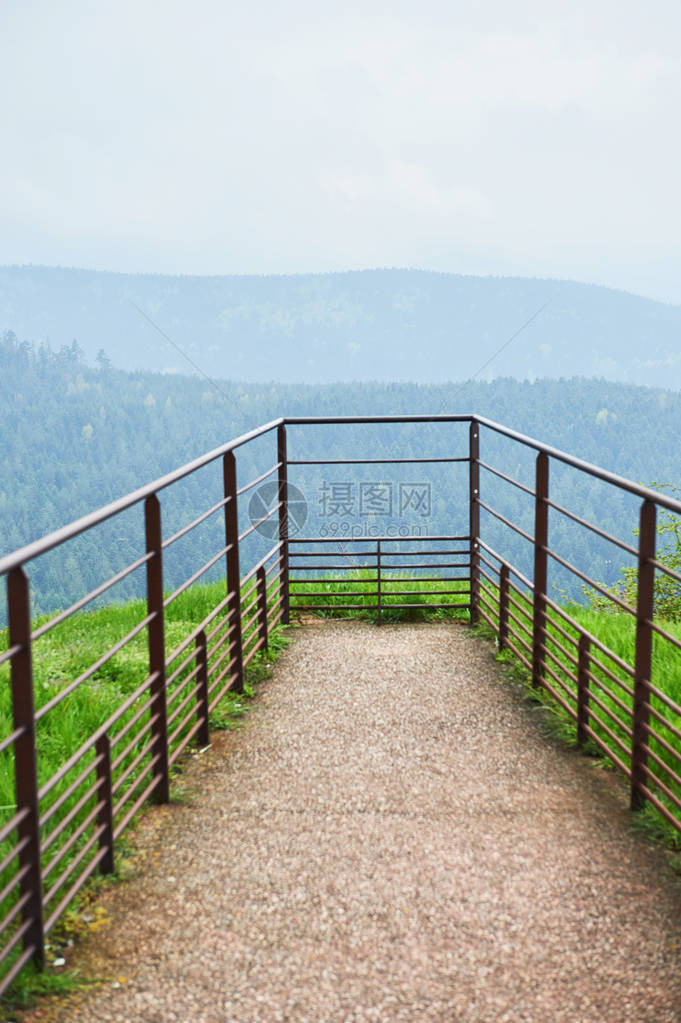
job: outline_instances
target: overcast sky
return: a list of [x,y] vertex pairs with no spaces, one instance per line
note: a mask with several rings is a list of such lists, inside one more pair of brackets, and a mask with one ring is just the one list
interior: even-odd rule
[[0,0],[0,264],[55,264],[102,269],[202,274],[296,272],[404,265],[463,273],[560,277],[601,283],[681,303],[681,4],[676,0],[593,0],[587,3],[539,0],[360,3],[233,2]]

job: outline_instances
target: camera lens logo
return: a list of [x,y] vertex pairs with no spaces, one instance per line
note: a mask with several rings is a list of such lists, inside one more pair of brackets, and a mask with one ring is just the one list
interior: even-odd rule
[[[255,531],[272,541],[279,538],[279,516],[278,511],[274,511],[279,501],[279,482],[274,480],[263,484],[254,491],[249,502],[248,511],[251,524],[255,527]],[[308,505],[304,495],[297,487],[289,483],[287,487],[288,504],[287,527],[287,538],[294,536],[303,528],[308,516]]]

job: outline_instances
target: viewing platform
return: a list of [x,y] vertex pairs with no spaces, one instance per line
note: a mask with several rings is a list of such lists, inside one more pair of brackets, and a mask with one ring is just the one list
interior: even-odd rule
[[[0,560],[7,596],[0,668],[4,709],[0,727],[0,778],[14,782],[0,811],[0,994],[29,963],[50,965],[65,914],[95,874],[112,874],[120,862],[120,839],[139,818],[139,878],[103,896],[114,921],[81,955],[110,986],[85,998],[92,1019],[301,1020],[679,1020],[679,889],[658,850],[630,830],[634,819],[681,833],[681,625],[660,609],[681,601],[681,574],[666,545],[681,521],[681,502],[483,417],[460,415],[277,418]],[[262,688],[241,732],[219,733],[274,654],[292,632],[293,641]],[[68,607],[46,606],[41,585],[52,573],[74,582]],[[552,714],[577,750],[553,741],[538,728]],[[507,661],[536,703],[523,703],[493,654]],[[176,778],[188,786],[184,802],[174,803]],[[621,564],[628,587],[614,585]]]

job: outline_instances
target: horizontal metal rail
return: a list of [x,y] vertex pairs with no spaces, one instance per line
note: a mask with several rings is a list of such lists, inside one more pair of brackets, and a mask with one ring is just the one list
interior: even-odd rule
[[166,549],[206,520],[215,513],[223,508],[231,499],[231,495],[222,499],[189,523],[183,527],[162,543],[162,549]]
[[296,466],[309,465],[354,465],[377,464],[414,464],[451,463],[466,463],[470,461],[469,457],[432,457],[430,458],[378,458],[344,459],[317,459],[289,460],[288,465]]
[[[292,537],[288,539],[288,544],[303,544],[307,543],[318,544],[342,543],[347,544],[375,544],[378,540],[382,543],[418,543],[452,541],[466,543],[470,541],[470,536],[431,535],[420,537],[379,535],[370,537]],[[405,555],[412,555],[417,552],[406,552],[390,551],[390,556]],[[423,554],[432,554],[436,553],[449,554],[455,553],[449,550],[440,552],[424,551]]]
[[87,669],[83,672],[73,681],[66,686],[54,697],[39,709],[35,714],[36,723],[84,683],[91,678],[132,640],[144,630],[151,622],[155,616],[155,612],[148,615],[115,644],[111,647]]
[[256,486],[268,478],[280,469],[283,463],[278,462],[271,468],[257,477],[257,478],[237,489],[236,495],[239,496]]
[[102,595],[115,585],[146,564],[150,559],[151,555],[145,554],[83,597],[32,632],[31,638],[33,642],[82,609],[93,600]]
[[488,471],[494,475],[534,498],[536,496],[535,491],[499,470],[487,463],[479,459],[478,463],[480,467]]
[[547,505],[577,524],[626,552],[636,557],[638,552],[634,547],[622,541],[603,530],[559,504],[551,500],[547,500]]

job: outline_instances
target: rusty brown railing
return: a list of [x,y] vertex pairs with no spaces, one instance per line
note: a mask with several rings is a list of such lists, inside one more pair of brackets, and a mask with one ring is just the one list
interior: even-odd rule
[[[429,535],[425,537],[378,536],[369,538],[337,540],[332,538],[300,537],[289,538],[289,566],[291,590],[291,611],[356,611],[375,612],[378,623],[382,623],[385,612],[426,611],[470,611],[469,536]],[[343,589],[330,601],[330,591],[347,582],[362,589],[356,590]],[[427,584],[426,599],[422,588],[410,589],[416,584]],[[366,578],[356,578],[360,570]],[[405,599],[419,597],[418,601]]]
[[[239,531],[238,499],[267,478],[279,479],[279,500],[264,517],[281,516],[286,506],[286,435],[283,420],[276,420],[214,451],[118,501],[0,560],[0,575],[6,575],[9,622],[7,648],[0,655],[0,666],[8,664],[13,713],[11,730],[0,738],[0,755],[13,756],[17,800],[0,829],[0,961],[5,965],[0,991],[4,991],[28,960],[43,963],[46,937],[94,871],[113,871],[115,843],[147,800],[168,801],[171,768],[191,741],[205,747],[209,741],[209,716],[229,690],[243,691],[244,669],[259,650],[266,648],[271,628],[288,620],[284,535],[242,576],[239,557],[244,541],[259,523]],[[31,618],[28,566],[36,558],[140,504],[144,510],[144,553],[109,579],[36,627]],[[55,695],[36,708],[33,672],[34,659],[53,630],[78,614],[140,568],[146,570],[146,600],[139,620],[74,679],[67,679]],[[69,701],[86,685],[102,685],[102,671],[127,652],[139,659],[139,683],[90,734],[76,737],[76,747],[50,778],[40,777],[40,742],[52,716],[68,713]],[[178,531],[164,539],[162,527],[162,496],[176,484],[214,462],[222,465],[222,492]],[[169,548],[216,515],[224,517],[224,541],[211,557],[170,593],[165,593],[163,558]],[[166,628],[169,611],[174,602],[218,563],[224,563],[225,596],[168,651]],[[276,431],[276,462],[256,478],[237,487],[237,460],[240,449]],[[146,655],[142,657],[138,642],[146,635]]]
[[[681,639],[655,613],[655,581],[660,575],[681,584],[681,575],[656,556],[658,508],[676,516],[681,514],[681,503],[478,416],[471,429],[500,434],[536,453],[534,487],[529,487],[476,456],[480,468],[530,495],[534,506],[534,530],[530,533],[508,519],[504,524],[533,548],[533,577],[528,578],[478,535],[478,603],[471,617],[481,616],[497,633],[499,649],[509,649],[532,675],[532,686],[546,690],[575,723],[578,743],[593,742],[629,780],[632,811],[651,803],[677,831],[681,829],[681,705],[670,695],[681,683],[681,659],[675,666],[671,652],[681,651]],[[551,498],[549,484],[551,463],[563,464],[605,484],[611,496],[619,490],[639,500],[638,521],[631,524],[631,532],[639,534],[636,546],[620,539]],[[576,524],[635,560],[638,580],[636,607],[629,606],[613,588],[608,589],[549,545],[549,512]],[[631,658],[622,657],[547,593],[547,573],[551,562],[581,581],[613,613],[623,614],[632,621]],[[504,520],[499,511],[486,504],[479,494],[471,500],[490,517]],[[655,676],[655,660],[661,665]]]
[[[0,993],[30,959],[42,964],[47,936],[93,872],[112,872],[117,841],[147,800],[168,801],[171,767],[191,743],[209,744],[209,717],[229,692],[243,690],[245,666],[267,643],[272,628],[300,609],[369,609],[380,619],[390,610],[408,610],[415,594],[421,609],[468,612],[472,624],[484,621],[495,630],[500,649],[508,649],[574,721],[579,742],[593,741],[629,779],[633,809],[650,803],[681,832],[681,709],[670,679],[654,672],[681,651],[681,636],[655,614],[655,580],[663,575],[681,584],[681,575],[665,565],[656,549],[657,510],[681,515],[680,503],[486,419],[462,416],[279,418],[1,560],[0,575],[6,576],[9,626],[0,664],[12,696],[12,720],[0,729],[0,757],[11,758],[17,799],[0,820]],[[306,466],[375,464],[462,463],[468,480],[457,504],[467,525],[416,538],[382,535],[342,540],[292,534],[288,512],[289,472],[304,473]],[[143,508],[143,548],[138,557],[67,607],[37,624],[31,614],[29,567],[34,560],[134,508]],[[136,571],[145,573],[145,598],[137,620],[73,678],[64,678],[47,699],[34,691],[34,664],[56,628],[68,621],[88,623],[84,612]],[[417,458],[290,459],[287,450],[287,428],[342,430],[347,424],[440,424],[447,447],[441,456]],[[106,687],[108,667],[123,659],[138,680],[105,720],[95,721],[49,778],[40,769],[51,715],[68,715],[71,700],[91,686]],[[554,498],[549,485],[554,465],[639,503],[638,542],[628,543]],[[638,568],[638,603],[633,607],[550,544],[551,527],[560,519],[633,559]],[[585,628],[574,608],[549,596],[553,566],[590,587],[632,623],[630,652],[615,651],[597,631]],[[164,583],[164,555],[174,544],[217,516],[223,518],[222,539],[210,557],[169,594]],[[170,536],[164,535],[162,515],[166,492],[209,465],[222,465],[220,491],[206,497],[206,505]],[[224,592],[198,623],[175,636],[172,604],[217,566],[223,566]],[[275,478],[277,497],[261,520],[239,527],[244,494]],[[239,487],[240,457],[264,437],[273,461]],[[277,523],[275,542],[244,571],[243,559],[252,535],[269,518]],[[493,464],[498,438],[513,451],[529,453],[534,460],[534,478],[519,480],[507,456]],[[503,495],[517,490],[527,503],[523,514]],[[360,565],[365,577],[354,587]],[[532,557],[517,556],[518,544]],[[342,604],[332,596],[342,586]]]

